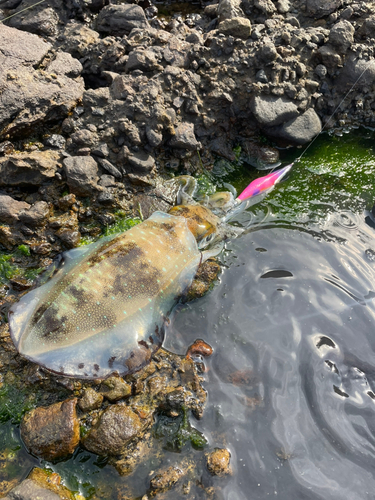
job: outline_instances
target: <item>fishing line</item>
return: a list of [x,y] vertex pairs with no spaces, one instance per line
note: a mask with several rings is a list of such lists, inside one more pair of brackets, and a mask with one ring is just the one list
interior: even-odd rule
[[2,23],[7,20],[13,17],[38,5],[46,1],[47,0],[40,0],[40,1],[34,4],[19,11],[11,15],[4,19],[0,20],[0,23]]
[[370,60],[364,69],[348,91],[340,102],[334,110],[330,117],[329,118],[321,129],[312,140],[304,150],[301,155],[292,162],[293,166],[296,162],[300,161],[310,147],[316,140],[320,135],[326,128],[331,120],[352,91],[359,81],[363,76],[370,66],[370,64],[374,62],[374,59]]

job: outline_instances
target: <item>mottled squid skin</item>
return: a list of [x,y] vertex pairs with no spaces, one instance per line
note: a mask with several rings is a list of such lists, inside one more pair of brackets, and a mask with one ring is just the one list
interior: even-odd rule
[[123,233],[102,239],[90,245],[64,253],[61,265],[54,276],[45,284],[26,294],[9,312],[10,331],[13,341],[19,352],[29,359],[53,371],[69,376],[84,378],[102,378],[116,371],[122,375],[135,371],[150,361],[151,355],[160,347],[163,340],[165,319],[179,297],[191,284],[202,257],[196,241],[184,217],[155,212],[149,219]]

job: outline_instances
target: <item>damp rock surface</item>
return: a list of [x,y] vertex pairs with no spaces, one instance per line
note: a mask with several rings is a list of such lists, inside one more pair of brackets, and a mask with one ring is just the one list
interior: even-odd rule
[[76,413],[76,409],[77,399],[70,399],[60,403],[56,403],[48,407],[39,407],[26,414],[23,419],[21,425],[21,436],[28,450],[33,454],[46,460],[52,460],[66,457],[73,453],[79,442],[79,422]]

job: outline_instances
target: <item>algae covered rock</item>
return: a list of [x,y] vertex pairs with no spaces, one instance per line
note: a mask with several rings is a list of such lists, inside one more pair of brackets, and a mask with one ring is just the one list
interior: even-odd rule
[[129,442],[142,432],[143,427],[139,418],[128,406],[120,405],[111,405],[102,414],[97,424],[89,432],[82,442],[86,449],[99,455],[118,455],[125,449]]

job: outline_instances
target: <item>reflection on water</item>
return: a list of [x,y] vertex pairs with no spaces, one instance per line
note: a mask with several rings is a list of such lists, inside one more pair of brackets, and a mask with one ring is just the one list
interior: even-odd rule
[[306,229],[278,227],[277,222],[244,235],[227,246],[221,283],[207,297],[183,307],[174,315],[167,339],[168,348],[182,352],[198,333],[214,347],[214,354],[208,362],[207,385],[209,403],[202,423],[213,444],[224,437],[233,457],[235,475],[222,487],[223,498],[233,500],[276,496],[281,499],[360,499],[374,497],[375,475],[375,260],[368,255],[375,255],[375,230],[364,221],[366,216],[345,211],[333,213],[317,228]]

